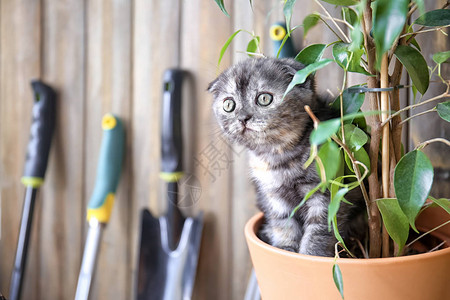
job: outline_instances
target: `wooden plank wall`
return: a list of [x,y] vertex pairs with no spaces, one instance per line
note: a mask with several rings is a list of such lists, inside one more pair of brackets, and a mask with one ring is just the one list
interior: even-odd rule
[[[253,189],[247,178],[246,154],[239,147],[231,147],[220,139],[210,108],[211,98],[205,91],[208,83],[217,75],[217,62],[222,45],[236,29],[254,30],[261,38],[264,51],[269,56],[272,50],[267,31],[273,22],[283,20],[280,0],[256,1],[253,13],[248,0],[230,0],[224,2],[232,18],[225,17],[212,0],[173,0],[159,1],[137,0],[58,0],[1,0],[0,6],[0,276],[0,292],[7,294],[19,227],[24,190],[20,183],[31,119],[32,95],[29,83],[31,78],[40,78],[54,87],[58,93],[58,109],[57,124],[45,183],[38,196],[24,288],[24,299],[71,299],[74,295],[87,229],[85,209],[93,188],[101,136],[100,118],[107,112],[113,112],[124,120],[127,134],[126,159],[111,220],[103,236],[96,275],[93,284],[92,299],[134,299],[141,208],[148,207],[158,215],[164,211],[164,190],[159,178],[161,93],[163,70],[173,67],[181,67],[191,72],[185,105],[191,108],[187,160],[189,164],[188,172],[195,175],[202,190],[200,199],[186,211],[192,214],[201,210],[206,214],[199,266],[193,299],[243,299],[251,265],[243,234],[243,227],[247,219],[256,212]],[[334,41],[334,36],[322,26],[318,26],[303,41],[301,28],[294,34],[297,48],[313,43]],[[250,36],[243,33],[237,37],[224,57],[220,69],[247,56],[237,52],[245,49]],[[319,90],[336,92],[340,85],[341,72],[337,67],[318,74]],[[298,1],[293,23],[298,25],[306,15],[320,8],[312,1]],[[333,6],[325,5],[334,14],[340,13]],[[210,155],[212,149],[218,156],[212,161]]]

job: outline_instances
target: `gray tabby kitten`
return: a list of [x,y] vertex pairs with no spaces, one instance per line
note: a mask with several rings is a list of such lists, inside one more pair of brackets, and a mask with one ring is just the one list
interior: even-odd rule
[[[313,78],[310,76],[304,84],[298,85],[282,99],[284,93],[295,73],[304,66],[293,59],[258,58],[245,60],[229,68],[209,85],[208,90],[214,95],[213,111],[224,134],[231,142],[242,145],[248,149],[252,180],[256,185],[259,209],[264,212],[265,223],[260,233],[262,239],[275,247],[304,254],[323,256],[334,256],[334,247],[336,240],[333,233],[328,230],[327,211],[330,198],[328,191],[324,193],[317,192],[289,219],[290,214],[308,192],[320,182],[314,163],[307,169],[302,168],[310,154],[309,136],[314,125],[304,109],[304,105],[309,105],[321,120],[330,118],[333,112],[317,97]],[[362,211],[361,206],[342,204],[338,216],[340,233],[348,244],[350,235],[356,235],[353,227],[361,225],[353,220]]]

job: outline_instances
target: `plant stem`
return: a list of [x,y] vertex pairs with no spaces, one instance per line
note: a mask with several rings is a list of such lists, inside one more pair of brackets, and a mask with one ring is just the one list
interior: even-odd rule
[[446,241],[444,241],[442,242],[435,247],[428,251],[429,252],[427,253],[432,252],[438,249],[445,244],[446,244]]
[[381,126],[383,126],[389,122],[394,117],[402,113],[403,112],[428,103],[438,100],[442,98],[448,97],[450,96],[449,91],[449,87],[447,87],[447,91],[442,94],[419,103],[408,106],[405,107],[399,110],[392,114],[385,120],[381,123]]
[[[401,142],[402,128],[403,124],[402,123],[401,117],[402,116],[398,115],[393,118],[391,123],[392,129],[393,153],[397,162],[401,159],[401,150],[402,140]],[[400,85],[401,78],[402,74],[403,66],[397,58],[395,62],[394,70],[390,79],[390,86],[393,87]],[[390,92],[391,100],[391,109],[395,111],[400,110],[400,93],[399,89],[395,89],[394,91]],[[404,39],[400,39],[400,43],[402,44],[404,43]]]
[[337,22],[345,24],[349,29],[353,30],[354,28],[351,24],[344,20],[339,19],[337,18],[329,17],[325,15],[323,15],[319,13],[319,16],[326,19],[333,20]]
[[[382,128],[382,189],[384,198],[389,198],[390,167],[389,152],[390,130],[388,122]],[[384,54],[382,58],[381,64],[380,77],[380,87],[385,88],[389,87],[388,62],[388,55]],[[388,118],[389,102],[389,92],[381,92],[381,98],[380,102],[381,106],[381,121],[384,122]],[[385,257],[389,256],[389,236],[384,225],[382,228],[382,256]]]
[[426,232],[415,239],[406,245],[406,247],[409,247],[417,241],[428,234],[448,224],[450,224],[450,220],[449,220],[444,223]]
[[438,31],[444,28],[446,28],[450,26],[450,25],[444,25],[446,26],[437,27],[430,29],[415,31],[417,32],[406,33],[400,36],[400,38],[406,37],[407,36],[414,35],[414,36],[418,34],[429,32]]
[[243,51],[236,51],[236,53],[246,54],[250,56],[253,56],[261,58],[265,58],[266,56],[262,53],[251,52]]
[[450,146],[450,141],[447,140],[443,138],[434,138],[421,143],[417,146],[416,147],[415,149],[422,149],[430,144],[434,142],[441,142],[449,146]]
[[[344,144],[346,144],[344,130],[344,122],[343,118],[344,114],[343,101],[343,92],[345,88],[347,80],[347,69],[345,69],[344,72],[343,81],[340,96],[340,115],[342,140]],[[350,58],[349,61],[351,60]]]
[[[378,115],[374,115],[368,118],[371,126],[371,138],[369,154],[371,165],[371,172],[368,178],[369,186],[369,191],[370,201],[368,205],[369,247],[369,258],[380,257],[381,247],[381,237],[380,233],[381,223],[380,213],[376,204],[375,200],[380,198],[379,191],[378,168],[377,169],[380,137],[379,119]],[[375,47],[373,39],[370,35],[370,31],[372,27],[372,10],[370,5],[370,1],[367,1],[361,21],[364,35],[364,45],[366,49],[368,72],[375,75]],[[368,93],[367,95],[370,105],[371,110],[375,111],[378,110],[376,93]],[[377,88],[377,79],[374,77],[368,77],[367,82],[369,88]]]
[[325,8],[318,0],[315,0],[315,1],[322,9],[330,19],[337,28],[340,33],[344,38],[344,40],[346,43],[350,43],[350,40],[342,30],[331,15]]
[[313,121],[314,127],[316,130],[318,126],[318,125],[320,122],[320,121],[315,115],[312,111],[309,105],[305,105],[304,108],[307,113]]
[[[382,127],[382,179],[383,197],[388,199],[389,183],[389,134],[390,136],[389,124],[384,121],[388,118],[389,102],[389,92],[381,92],[381,98],[380,102],[381,106],[381,121],[385,124]],[[380,88],[386,88],[389,86],[388,73],[388,59],[387,54],[384,54],[382,58],[381,64],[380,79]]]
[[436,110],[437,109],[434,108],[430,109],[426,111],[413,115],[407,118],[400,122],[401,125],[402,123],[402,125],[410,120],[415,117],[419,117],[418,116],[426,114],[431,112],[435,112]]
[[340,37],[338,33],[334,31],[330,25],[321,17],[319,15],[320,20],[330,29],[330,31],[334,33],[339,40],[341,41],[343,40],[342,37]]

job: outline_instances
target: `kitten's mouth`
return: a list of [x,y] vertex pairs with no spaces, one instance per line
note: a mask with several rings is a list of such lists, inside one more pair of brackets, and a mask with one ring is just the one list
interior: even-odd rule
[[245,126],[243,126],[241,133],[242,134],[243,134],[248,131],[253,131],[253,130]]
[[241,126],[243,127],[241,132],[243,133],[247,131],[257,132],[261,132],[262,130],[261,128],[257,128],[250,126],[248,124],[246,125]]

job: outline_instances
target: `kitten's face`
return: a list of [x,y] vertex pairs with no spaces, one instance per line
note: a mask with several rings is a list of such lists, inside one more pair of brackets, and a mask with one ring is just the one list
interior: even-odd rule
[[292,59],[259,58],[246,60],[233,66],[224,72],[214,81],[210,85],[208,89],[214,96],[213,110],[221,128],[230,141],[240,144],[252,150],[283,149],[296,143],[303,136],[303,127],[309,118],[304,111],[304,105],[312,105],[315,97],[312,79],[308,79],[304,84],[297,86],[283,98],[284,93],[297,70],[304,68],[301,64]]

